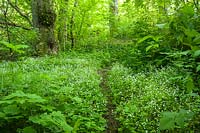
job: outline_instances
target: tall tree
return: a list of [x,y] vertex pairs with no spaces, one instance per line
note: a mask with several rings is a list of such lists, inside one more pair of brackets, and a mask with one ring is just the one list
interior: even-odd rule
[[63,51],[66,49],[66,44],[68,36],[67,35],[67,16],[68,4],[68,0],[58,0],[59,9],[58,12],[57,23],[57,27],[56,25],[57,29],[56,28],[57,32],[57,36],[59,44],[59,49]]
[[109,22],[110,28],[110,36],[113,37],[115,32],[116,32],[116,26],[118,11],[118,0],[111,0],[110,3],[110,18]]
[[36,50],[39,55],[41,55],[49,53],[57,53],[58,47],[58,46],[54,31],[55,30],[55,26],[56,14],[54,8],[54,0],[32,0],[32,19],[34,27],[39,29],[39,41],[36,46]]
[[76,39],[75,34],[74,28],[75,26],[75,8],[76,8],[78,4],[78,0],[75,0],[74,2],[74,6],[73,7],[71,16],[70,21],[70,32],[71,44],[71,48],[74,48],[75,44],[75,40],[76,42],[75,37]]

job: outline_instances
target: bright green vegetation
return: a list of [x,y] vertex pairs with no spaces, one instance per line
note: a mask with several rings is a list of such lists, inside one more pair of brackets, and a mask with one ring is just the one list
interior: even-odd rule
[[1,88],[0,109],[0,122],[1,132],[9,131],[14,132],[17,128],[20,133],[24,127],[30,126],[40,132],[68,132],[72,131],[83,132],[99,132],[104,130],[105,126],[105,121],[102,117],[105,111],[105,99],[101,92],[101,89],[99,88],[100,80],[97,70],[100,66],[100,60],[92,59],[93,55],[87,55],[87,56],[79,54],[67,53],[71,55],[64,55],[56,57],[46,57],[37,59],[29,58],[23,61],[1,63],[0,68],[1,81],[0,84]]
[[200,0],[0,0],[0,133],[85,133],[89,132],[96,133],[111,132],[130,133],[182,133],[186,132],[191,133],[200,133]]
[[[143,132],[147,131],[155,132],[159,132],[160,130],[171,129],[178,132],[190,131],[194,131],[194,129],[197,129],[199,122],[199,117],[200,109],[198,109],[200,102],[200,97],[195,94],[190,94],[184,95],[183,90],[186,88],[181,88],[174,82],[182,82],[179,80],[174,80],[179,76],[183,76],[183,71],[182,73],[173,68],[163,68],[157,71],[154,67],[150,72],[143,72],[135,74],[129,69],[119,64],[115,64],[112,69],[109,73],[109,85],[112,90],[115,103],[117,107],[116,112],[115,112],[120,123],[119,131],[124,132]],[[165,111],[169,111],[175,113],[181,111],[176,116],[172,116],[175,114],[168,113]],[[164,111],[164,117],[162,115]]]
[[[174,67],[167,67],[159,69],[152,66],[148,66],[148,70],[138,72],[119,63],[112,63],[119,55],[114,54],[117,47],[113,45],[112,50],[104,47],[103,51],[86,53],[70,52],[53,57],[31,58],[24,59],[23,61],[11,62],[2,62],[0,66],[1,70],[1,85],[0,114],[1,119],[0,121],[1,131],[5,132],[9,131],[26,133],[31,132],[105,132],[106,126],[106,120],[103,116],[107,110],[106,105],[107,101],[100,87],[101,78],[97,71],[106,66],[111,67],[107,74],[107,85],[111,90],[113,99],[113,103],[116,107],[114,114],[119,123],[118,132],[144,132],[146,131],[157,132],[168,129],[179,132],[188,131],[198,131],[200,116],[200,98],[198,94],[194,93],[187,93],[187,86],[183,87],[184,82],[182,79],[186,78],[184,70],[179,70]],[[118,47],[124,52],[131,47],[128,46]],[[123,56],[118,61],[123,60]]]

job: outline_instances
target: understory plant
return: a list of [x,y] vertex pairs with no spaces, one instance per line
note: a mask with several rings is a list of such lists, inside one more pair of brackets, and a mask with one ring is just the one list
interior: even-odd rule
[[[135,74],[132,74],[132,70],[125,67],[119,64],[115,64],[109,73],[109,77],[108,82],[113,94],[114,100],[116,107],[116,116],[120,123],[119,132],[149,132],[147,131],[155,132],[159,132],[162,130],[168,130],[180,132],[181,131],[198,131],[199,118],[199,101],[200,97],[196,94],[191,93],[186,95],[179,86],[183,81],[177,77],[183,76],[181,72],[172,67],[164,68],[158,70],[153,67],[149,68],[152,70],[149,72],[143,72]],[[176,80],[173,79],[177,76]]]
[[70,52],[69,53],[60,55],[53,57],[29,58],[22,61],[12,62],[4,62],[0,64],[0,73],[1,77],[0,88],[1,95],[0,102],[0,128],[2,132],[9,132],[9,131],[22,133],[35,132],[41,133],[46,132],[59,133],[64,132],[68,133],[73,132],[101,132],[105,130],[105,121],[102,115],[105,113],[105,99],[99,87],[100,82],[100,78],[97,73],[97,69],[100,68],[101,62],[98,57],[94,58],[95,54],[89,54],[87,55]]

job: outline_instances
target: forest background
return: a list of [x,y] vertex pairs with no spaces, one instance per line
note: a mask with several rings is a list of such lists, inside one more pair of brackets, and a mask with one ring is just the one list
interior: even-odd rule
[[[107,130],[122,132],[143,132],[147,131],[156,132],[168,132],[172,131],[179,132],[187,131],[194,132],[198,132],[200,128],[200,79],[200,2],[197,0],[0,0],[0,74],[1,78],[0,87],[0,131],[5,132],[78,132],[103,132]],[[109,104],[114,107],[112,120],[116,122],[115,129],[111,129],[108,118],[102,116],[111,109],[105,106]],[[101,92],[101,88],[110,90],[105,94]]]

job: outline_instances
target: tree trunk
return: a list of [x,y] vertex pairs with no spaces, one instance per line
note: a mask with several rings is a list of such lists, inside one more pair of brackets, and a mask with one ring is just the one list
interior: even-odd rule
[[75,34],[75,30],[74,32],[75,28],[75,21],[74,23],[75,19],[75,8],[77,7],[78,1],[79,0],[75,0],[74,2],[74,6],[72,10],[71,20],[70,21],[70,31],[71,45],[72,50],[75,46],[76,41],[75,37],[76,39]]
[[54,10],[53,0],[32,0],[32,19],[34,27],[38,29],[39,31],[39,41],[36,45],[36,50],[37,54],[41,55],[48,54],[57,53],[58,47],[57,42],[55,36],[54,29],[55,31],[55,26],[56,14]]
[[64,51],[66,48],[67,36],[68,38],[67,33],[67,10],[68,10],[67,8],[68,4],[68,0],[63,0],[62,3],[62,4],[59,10],[58,26],[56,27],[58,27],[57,32],[58,30],[58,34],[57,37],[58,35],[59,46],[60,50]]
[[118,0],[111,0],[110,5],[110,18],[109,22],[110,28],[110,36],[113,37],[114,37],[114,33],[116,32],[116,27],[117,29],[116,24],[118,12]]

